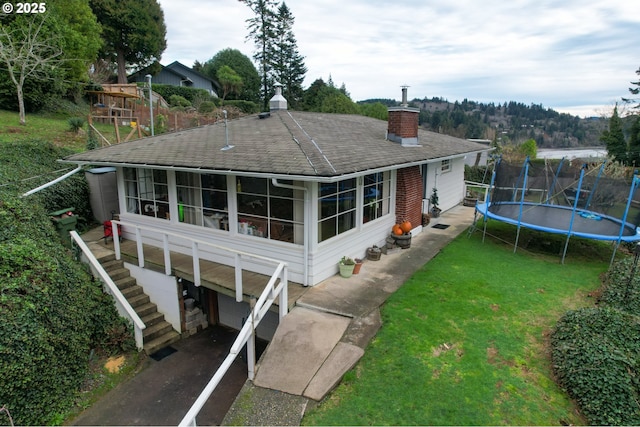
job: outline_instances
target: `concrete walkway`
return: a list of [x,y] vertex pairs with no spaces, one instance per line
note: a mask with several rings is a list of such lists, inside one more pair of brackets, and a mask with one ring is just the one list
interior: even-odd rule
[[[294,308],[284,319],[259,363],[255,380],[246,382],[223,421],[222,425],[299,425],[310,400],[319,401],[339,383],[343,375],[356,364],[381,325],[379,307],[416,271],[434,257],[452,240],[467,229],[473,223],[474,207],[457,206],[433,220],[423,232],[412,238],[411,247],[389,255],[383,255],[379,261],[365,261],[360,273],[349,278],[343,278],[337,275],[310,289],[298,299]],[[432,228],[435,224],[448,225],[445,229]]]

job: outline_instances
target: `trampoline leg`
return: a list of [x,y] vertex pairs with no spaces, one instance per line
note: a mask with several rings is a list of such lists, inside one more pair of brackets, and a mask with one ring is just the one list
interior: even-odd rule
[[564,262],[566,254],[568,248],[569,238],[570,240],[570,236],[568,233],[567,238],[565,244],[563,253],[561,261],[561,264],[564,264]]
[[518,242],[519,240],[520,231],[521,229],[519,225],[517,228],[517,233],[515,242],[514,247],[514,251],[512,252],[516,253],[517,249]]

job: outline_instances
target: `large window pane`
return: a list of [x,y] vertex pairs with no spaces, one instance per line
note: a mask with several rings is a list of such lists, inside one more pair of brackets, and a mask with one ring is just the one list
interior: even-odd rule
[[132,213],[145,215],[163,219],[169,219],[168,191],[166,171],[160,170],[124,168],[125,188],[125,195],[127,207],[127,212]]
[[389,214],[390,210],[390,172],[382,172],[364,176],[363,203],[363,222],[366,223],[385,215]]
[[[270,180],[259,178],[239,177],[236,182],[238,213],[238,233],[247,235],[301,244],[303,243],[304,191],[276,186]],[[284,185],[295,185],[294,181],[279,181]]]
[[355,219],[356,199],[356,192],[357,182],[355,178],[344,180],[337,183],[321,184],[318,191],[319,202],[318,205],[319,227],[318,234],[319,241],[323,241],[356,227]]
[[202,190],[203,221],[205,227],[224,230],[229,230],[228,225],[228,215],[227,182],[226,176],[222,175],[216,175],[206,174],[201,176]]

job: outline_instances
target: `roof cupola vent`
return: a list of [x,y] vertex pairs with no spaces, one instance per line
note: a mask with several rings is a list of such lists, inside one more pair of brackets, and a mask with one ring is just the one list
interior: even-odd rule
[[287,110],[287,100],[283,97],[282,92],[282,84],[277,82],[274,84],[275,90],[275,94],[270,100],[270,111],[281,110]]

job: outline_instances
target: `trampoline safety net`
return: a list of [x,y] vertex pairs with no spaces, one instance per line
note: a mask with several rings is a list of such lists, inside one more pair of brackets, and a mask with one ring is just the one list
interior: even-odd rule
[[619,169],[615,177],[612,172],[614,168],[608,168],[606,163],[587,162],[562,160],[526,161],[522,164],[512,164],[502,159],[496,163],[488,205],[484,206],[484,215],[500,220],[548,232],[567,234],[603,240],[618,240],[635,241],[640,239],[636,229],[640,223],[640,194],[636,191],[638,179],[632,176],[620,176]]

